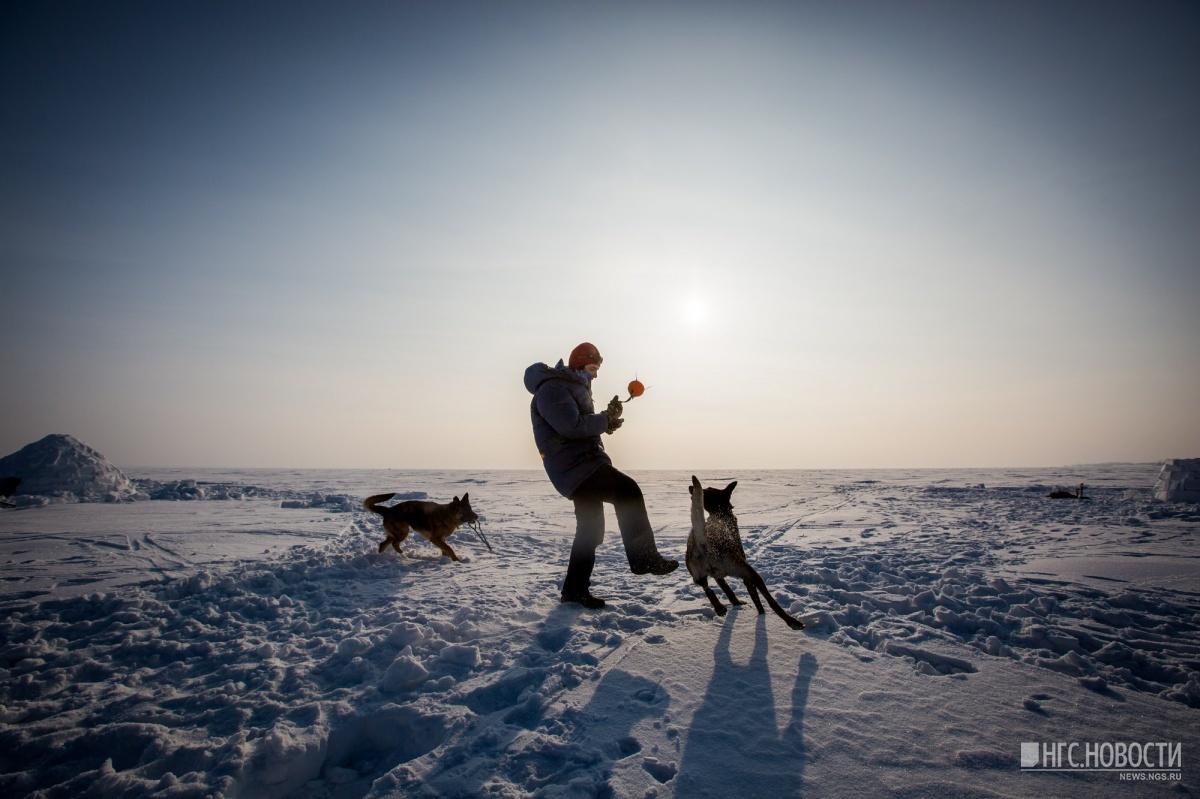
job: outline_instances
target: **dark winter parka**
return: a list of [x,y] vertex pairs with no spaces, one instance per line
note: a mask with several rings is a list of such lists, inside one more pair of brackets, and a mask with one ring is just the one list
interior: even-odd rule
[[546,471],[554,487],[565,497],[570,497],[601,465],[611,465],[611,460],[604,449],[600,436],[608,429],[608,417],[595,411],[588,379],[559,362],[554,369],[543,363],[532,364],[525,372],[525,386],[534,395],[531,404],[531,417],[535,441]]

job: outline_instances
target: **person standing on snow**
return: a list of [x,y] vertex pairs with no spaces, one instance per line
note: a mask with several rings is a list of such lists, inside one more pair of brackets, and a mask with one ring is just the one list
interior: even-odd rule
[[525,387],[534,395],[530,405],[534,438],[548,476],[557,492],[574,502],[577,526],[561,596],[562,602],[577,603],[591,609],[603,608],[604,600],[590,594],[591,575],[595,564],[595,552],[605,536],[603,502],[613,503],[630,568],[634,574],[666,575],[678,568],[678,561],[664,558],[657,549],[641,489],[633,479],[614,468],[601,440],[601,434],[614,432],[623,424],[621,403],[616,395],[603,413],[595,413],[590,383],[596,378],[603,359],[595,346],[586,342],[573,349],[566,365],[561,360],[552,368],[543,363],[532,364],[525,372]]

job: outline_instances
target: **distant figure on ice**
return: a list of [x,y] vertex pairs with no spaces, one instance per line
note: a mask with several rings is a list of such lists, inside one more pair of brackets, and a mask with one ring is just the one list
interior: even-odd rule
[[1056,499],[1074,499],[1087,500],[1091,498],[1082,495],[1085,484],[1081,483],[1074,493],[1062,490],[1055,490],[1045,496]]
[[603,608],[604,600],[590,594],[591,575],[595,564],[595,552],[605,536],[603,502],[613,503],[629,564],[633,574],[665,575],[678,568],[678,561],[664,558],[657,549],[641,489],[633,479],[614,468],[601,440],[601,434],[614,432],[623,424],[621,403],[616,395],[603,413],[595,412],[591,388],[603,361],[597,347],[586,342],[575,347],[565,365],[561,360],[552,368],[543,363],[532,364],[525,372],[525,387],[534,395],[530,406],[534,438],[548,476],[557,491],[574,502],[577,527],[561,595],[563,602],[577,603],[591,609]]

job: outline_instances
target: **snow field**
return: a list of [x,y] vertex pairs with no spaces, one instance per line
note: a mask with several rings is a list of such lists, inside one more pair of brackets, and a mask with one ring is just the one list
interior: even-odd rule
[[[1021,742],[1056,740],[1171,740],[1197,752],[1198,596],[1187,584],[1047,574],[1055,558],[1195,563],[1196,507],[1151,502],[1143,467],[1111,467],[1085,503],[1046,501],[1047,475],[951,473],[887,473],[864,480],[842,473],[745,473],[734,496],[749,556],[781,604],[811,623],[801,634],[746,604],[720,620],[682,572],[656,579],[628,574],[613,523],[597,564],[594,590],[610,603],[597,613],[556,602],[572,526],[569,503],[552,496],[538,473],[459,475],[413,473],[391,487],[374,476],[354,494],[417,488],[442,501],[468,489],[497,553],[491,556],[467,529],[450,540],[465,562],[454,564],[414,535],[401,556],[376,551],[382,536],[376,516],[360,510],[310,528],[308,542],[230,561],[179,558],[179,575],[143,571],[142,583],[103,593],[59,596],[17,581],[0,601],[0,791],[11,796],[265,797],[558,796],[1142,796],[1190,786],[1190,770],[1173,786],[1126,783],[1109,774],[1025,774],[1018,769]],[[681,557],[687,522],[686,474],[639,473],[663,552]],[[11,537],[56,507],[4,513],[0,533]],[[207,502],[186,523],[199,538],[227,535],[219,528],[195,530],[227,503]],[[82,567],[69,551],[57,562],[43,552],[42,568],[67,574]],[[90,508],[136,515],[158,503]],[[273,510],[266,529],[286,533],[281,510]],[[289,511],[303,530],[312,510]],[[132,570],[145,567],[127,548]]]

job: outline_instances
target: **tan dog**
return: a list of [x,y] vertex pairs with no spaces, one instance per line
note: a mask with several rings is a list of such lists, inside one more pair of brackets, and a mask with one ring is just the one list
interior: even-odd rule
[[468,494],[464,494],[460,501],[456,495],[451,503],[441,504],[428,501],[412,500],[402,502],[390,507],[378,507],[395,496],[395,492],[368,497],[364,502],[364,508],[382,516],[382,521],[387,537],[379,546],[380,554],[390,545],[402,555],[400,545],[407,537],[412,529],[439,548],[443,554],[455,561],[461,560],[445,541],[461,524],[475,524],[479,517],[470,507]]
[[[744,552],[730,496],[737,483],[733,482],[724,489],[703,488],[694,475],[690,486],[692,527],[686,550],[686,564],[694,582],[702,588],[718,615],[724,616],[727,611],[708,584],[708,578],[712,576],[733,605],[743,605],[725,581],[725,577],[737,577],[742,579],[760,615],[765,612],[759,597],[760,592],[774,612],[793,629],[798,630],[804,627],[803,622],[789,615],[772,596],[760,575],[748,562]],[[710,514],[706,522],[704,514],[705,509]]]

